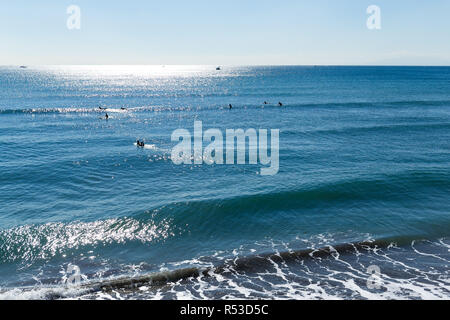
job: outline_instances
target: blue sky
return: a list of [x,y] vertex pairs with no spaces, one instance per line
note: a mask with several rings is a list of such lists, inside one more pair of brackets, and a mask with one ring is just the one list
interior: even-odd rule
[[[433,65],[450,65],[450,0],[371,0],[316,0],[312,1],[290,0],[229,0],[225,1],[205,0],[130,0],[126,1],[82,0],[43,0],[37,1],[11,0],[0,0],[0,65],[79,64],[192,64],[237,65],[329,64],[344,65],[366,64]],[[370,30],[365,26],[368,15],[365,11],[369,5],[378,5],[381,9],[381,30]],[[81,30],[67,30],[67,7],[73,4],[81,8]]]

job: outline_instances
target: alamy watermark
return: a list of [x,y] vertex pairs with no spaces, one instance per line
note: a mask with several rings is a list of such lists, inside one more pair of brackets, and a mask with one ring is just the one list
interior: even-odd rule
[[[66,12],[69,16],[66,21],[66,25],[69,30],[81,30],[81,10],[79,6],[73,4],[67,7]],[[367,7],[366,12],[370,16],[367,18],[366,25],[369,30],[381,30],[381,10],[379,6],[375,5],[371,5]]]
[[371,14],[370,15],[367,20],[366,25],[369,30],[380,30],[381,28],[381,10],[379,6],[375,5],[371,5],[366,9],[367,14]]
[[380,267],[376,265],[372,265],[368,267],[366,271],[370,275],[366,282],[366,285],[368,289],[373,289],[378,290],[382,287],[381,271]]
[[68,286],[77,286],[81,283],[81,279],[86,277],[85,276],[81,274],[81,270],[80,269],[77,265],[69,264],[66,271],[64,273],[63,271],[62,283],[67,285]]
[[[81,30],[81,8],[77,5],[71,5],[67,7],[66,12],[69,16],[66,21],[66,25],[69,30]],[[369,30],[381,30],[381,10],[379,6],[375,5],[371,5],[367,7],[366,12],[370,16],[367,18],[366,25]]]
[[[279,170],[279,129],[270,129],[270,145],[268,145],[268,129],[262,129],[257,130],[252,128],[246,129],[226,129],[225,136],[220,129],[209,129],[203,132],[203,125],[201,121],[195,121],[193,137],[188,129],[178,129],[173,132],[171,136],[172,142],[180,142],[172,148],[171,157],[173,163],[178,165],[185,164],[206,164],[210,165],[215,164],[222,165],[247,164],[246,160],[248,156],[248,164],[260,164],[264,166],[260,171],[261,176],[276,175]],[[248,143],[248,154],[247,153],[247,141]]]
[[69,16],[66,21],[66,25],[69,30],[80,30],[81,28],[81,10],[79,6],[75,5],[71,5],[67,8],[66,12]]

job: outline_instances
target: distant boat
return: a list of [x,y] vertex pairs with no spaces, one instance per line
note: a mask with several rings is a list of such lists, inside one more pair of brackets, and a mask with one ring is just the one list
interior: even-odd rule
[[219,66],[215,68],[217,69],[215,70],[220,71],[221,69],[221,67]]
[[20,68],[24,69],[28,67],[26,66],[20,66]]

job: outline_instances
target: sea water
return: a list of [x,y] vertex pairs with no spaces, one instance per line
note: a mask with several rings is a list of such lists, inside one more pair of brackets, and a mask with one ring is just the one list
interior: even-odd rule
[[[335,299],[388,298],[407,299],[449,299],[450,217],[450,67],[369,67],[297,66],[223,67],[221,71],[212,66],[54,66],[21,68],[0,66],[0,298],[179,299],[273,298],[278,299]],[[195,121],[200,121],[205,129],[279,129],[279,171],[274,175],[260,175],[261,164],[173,164],[171,134],[178,129],[193,131]],[[166,281],[143,281],[134,286],[104,285],[120,279],[129,281],[161,274]],[[137,148],[136,139],[145,140],[146,148]]]

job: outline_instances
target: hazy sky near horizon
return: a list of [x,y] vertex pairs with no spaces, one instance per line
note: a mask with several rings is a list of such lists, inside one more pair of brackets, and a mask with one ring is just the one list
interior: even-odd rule
[[[16,0],[12,1],[0,0],[0,65],[81,64],[201,64],[224,65],[334,64],[339,65],[371,64],[396,65],[450,65],[450,0],[370,0],[318,0],[312,1],[290,0],[229,0],[225,1],[203,0],[131,0],[127,1],[83,0],[46,0],[34,1]],[[69,16],[66,12],[68,5],[78,5],[81,10],[81,30],[69,30],[65,24]],[[365,26],[369,15],[365,12],[369,5],[378,5],[381,10],[381,30],[370,30]]]

